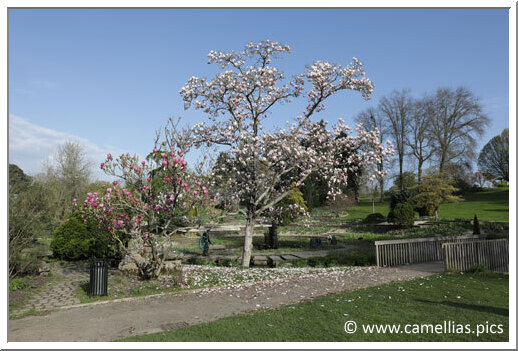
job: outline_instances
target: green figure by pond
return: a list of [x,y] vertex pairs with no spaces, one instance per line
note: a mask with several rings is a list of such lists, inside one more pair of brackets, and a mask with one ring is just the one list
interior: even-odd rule
[[209,245],[212,244],[209,237],[209,229],[208,229],[200,236],[199,243],[199,247],[203,250],[203,254],[205,257],[208,253],[209,249]]

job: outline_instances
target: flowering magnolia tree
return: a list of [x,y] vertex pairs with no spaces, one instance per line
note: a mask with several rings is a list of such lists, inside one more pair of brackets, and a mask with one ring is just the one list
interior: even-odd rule
[[[119,178],[123,186],[117,181],[113,181],[113,187],[103,186],[104,190],[100,192],[89,193],[83,204],[83,211],[93,216],[113,237],[122,251],[130,256],[138,268],[142,277],[157,277],[163,268],[165,255],[172,236],[178,229],[180,220],[182,226],[193,224],[196,219],[188,216],[192,210],[202,208],[209,209],[214,201],[209,195],[207,187],[187,169],[188,163],[184,158],[185,150],[179,149],[169,140],[157,144],[146,160],[141,160],[136,156],[123,154],[116,158],[108,154],[106,160],[100,166],[106,174]],[[127,247],[128,239],[141,244],[142,254],[132,254]]]
[[[257,43],[249,43],[242,52],[229,52],[211,51],[208,55],[208,62],[218,64],[223,71],[211,79],[192,77],[180,91],[186,108],[193,107],[208,114],[209,122],[194,125],[195,145],[223,145],[228,151],[229,167],[220,170],[234,195],[246,204],[246,221],[245,238],[242,262],[243,266],[249,266],[252,248],[253,225],[258,217],[264,215],[291,192],[293,186],[299,187],[310,174],[317,174],[329,183],[329,196],[340,194],[347,181],[347,173],[357,167],[378,163],[392,151],[380,145],[378,131],[367,131],[359,124],[356,129],[356,136],[351,136],[349,127],[341,120],[329,129],[321,124],[312,122],[311,117],[325,108],[323,101],[343,90],[352,90],[360,92],[364,99],[368,99],[373,90],[374,85],[365,75],[361,62],[355,58],[350,65],[344,67],[326,62],[318,61],[308,66],[305,72],[288,80],[279,69],[272,66],[272,60],[278,56],[290,52],[289,46],[269,41],[264,41]],[[273,105],[289,103],[296,98],[305,99],[306,109],[283,129],[267,130],[262,123],[270,117]],[[337,156],[347,154],[351,156],[345,162]]]

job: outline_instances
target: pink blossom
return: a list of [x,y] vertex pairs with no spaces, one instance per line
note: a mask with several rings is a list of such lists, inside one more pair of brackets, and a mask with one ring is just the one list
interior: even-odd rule
[[117,181],[113,181],[113,184],[112,182],[113,186],[117,186],[118,182]]
[[103,169],[105,165],[105,164],[103,161],[100,165],[100,168]]
[[110,160],[112,160],[112,156],[109,152],[107,155],[107,159]]

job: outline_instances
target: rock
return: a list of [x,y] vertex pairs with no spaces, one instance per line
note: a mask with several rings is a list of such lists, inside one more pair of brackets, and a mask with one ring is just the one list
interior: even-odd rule
[[36,255],[38,258],[47,257],[51,257],[53,255],[52,251],[48,250],[41,250],[43,251],[38,251]]
[[44,261],[40,260],[39,262],[38,260],[38,274],[40,275],[44,275],[44,276],[49,274],[51,270],[51,266],[47,263]]
[[127,262],[129,263],[120,262],[118,267],[119,271],[120,271],[127,274],[138,274],[139,272],[139,270],[136,264],[135,263]]
[[268,265],[268,261],[266,256],[253,256],[253,265],[256,266],[266,266]]
[[226,248],[225,245],[217,244],[213,245],[211,245],[210,248],[212,250],[224,250]]
[[280,262],[282,261],[282,258],[279,256],[271,255],[273,256],[269,256],[268,261],[269,266],[274,267],[278,267]]
[[138,264],[139,265],[143,264],[148,261],[147,260],[146,258],[137,253],[132,253],[134,254],[127,255],[123,258],[119,264],[118,268],[121,272],[129,274],[139,274]]
[[181,252],[173,250],[166,250],[163,259],[167,261],[168,260],[177,260],[182,259],[184,258],[184,254]]

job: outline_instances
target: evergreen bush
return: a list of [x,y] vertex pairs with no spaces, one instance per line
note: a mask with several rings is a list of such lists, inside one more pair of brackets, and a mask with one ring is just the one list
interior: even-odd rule
[[414,213],[413,206],[409,203],[400,203],[395,206],[393,213],[393,222],[398,225],[404,228],[410,228],[414,223]]
[[83,220],[80,213],[76,212],[69,219],[64,222],[55,230],[55,234],[51,244],[51,249],[55,257],[66,260],[77,260],[94,258],[115,257],[115,252],[114,246],[110,241],[109,236],[99,230],[95,221],[91,218],[87,217]]
[[380,213],[371,213],[373,214],[369,214],[363,221],[364,223],[369,224],[373,224],[385,222],[386,220],[385,216],[384,216]]

